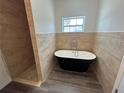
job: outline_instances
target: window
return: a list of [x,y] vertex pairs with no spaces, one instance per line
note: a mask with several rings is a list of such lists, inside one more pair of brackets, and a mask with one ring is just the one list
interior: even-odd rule
[[62,20],[62,31],[65,32],[84,32],[85,18],[85,16],[78,16],[74,17],[63,17]]

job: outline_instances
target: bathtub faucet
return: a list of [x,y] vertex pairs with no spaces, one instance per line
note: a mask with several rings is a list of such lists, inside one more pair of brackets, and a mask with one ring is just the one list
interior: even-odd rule
[[75,39],[72,39],[71,44],[71,48],[75,50],[77,50],[78,46],[78,42],[77,38],[73,38]]
[[71,42],[71,47],[74,51],[73,52],[75,57],[79,56],[78,55],[78,42],[77,38],[74,38]]

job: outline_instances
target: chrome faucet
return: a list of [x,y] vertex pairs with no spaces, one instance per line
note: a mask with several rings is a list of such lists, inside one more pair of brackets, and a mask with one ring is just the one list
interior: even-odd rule
[[78,57],[78,50],[77,52],[78,48],[78,42],[77,38],[79,37],[76,37],[72,38],[71,44],[71,48],[75,51],[73,51],[75,57]]

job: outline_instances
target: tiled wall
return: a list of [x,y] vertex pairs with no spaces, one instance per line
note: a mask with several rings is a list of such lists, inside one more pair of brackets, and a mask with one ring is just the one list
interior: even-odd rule
[[27,15],[28,22],[29,26],[31,39],[34,53],[35,60],[37,72],[38,74],[38,80],[41,81],[42,79],[41,66],[38,52],[37,40],[36,37],[37,39],[36,34],[35,27],[33,17],[32,9],[31,5],[31,1],[29,0],[24,0],[25,4],[25,7]]
[[6,66],[4,57],[0,49],[0,90],[4,87],[9,83],[12,81],[9,73],[8,70],[7,66]]
[[51,71],[53,67],[56,62],[54,60],[54,56],[53,58],[54,54],[53,56],[55,49],[55,34],[37,34],[37,41],[39,54],[40,58],[41,66],[42,75],[43,81],[45,80]]
[[34,57],[32,49],[32,45],[31,43],[29,29],[28,27],[27,20],[25,12],[24,4],[23,0],[15,1],[17,0],[1,0],[0,3],[0,49],[2,50],[3,54],[5,57],[6,62],[10,72],[11,75],[14,79],[17,76],[26,69],[31,66],[34,62]]
[[124,32],[99,32],[95,34],[95,43],[94,52],[96,53],[98,60],[97,64],[94,67],[96,74],[97,75],[99,80],[104,88],[105,92],[106,93],[111,93],[111,91],[113,87],[118,71],[122,58],[124,54]]
[[92,51],[93,49],[94,43],[93,38],[94,40],[94,33],[90,32],[86,32],[84,33],[57,33],[56,36],[56,48],[57,50],[62,49],[76,49],[72,46],[74,45],[72,45],[74,40],[77,40],[78,44],[78,48],[77,46],[78,50],[83,50]]

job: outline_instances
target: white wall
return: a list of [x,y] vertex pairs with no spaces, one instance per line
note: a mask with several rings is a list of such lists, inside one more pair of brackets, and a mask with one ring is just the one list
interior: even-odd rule
[[0,51],[0,89],[1,89],[7,85],[7,84],[11,82],[11,78],[8,72],[8,70],[3,57],[1,50]]
[[100,11],[99,14],[98,28],[96,29],[99,31],[110,31],[108,32],[113,31],[111,32],[115,31],[117,32],[118,31],[124,31],[124,9],[123,11],[124,7],[124,0],[101,0],[101,5],[100,5],[101,7],[99,11]]
[[86,16],[86,22],[85,31],[96,31],[96,24],[98,16],[97,17],[98,13],[99,5],[99,0],[54,0],[55,11],[56,29],[57,32],[61,32],[62,27],[61,29],[62,21],[62,16]]
[[33,13],[34,21],[36,33],[53,33],[55,31],[54,28],[54,11],[53,4],[53,0],[31,0],[32,9]]

